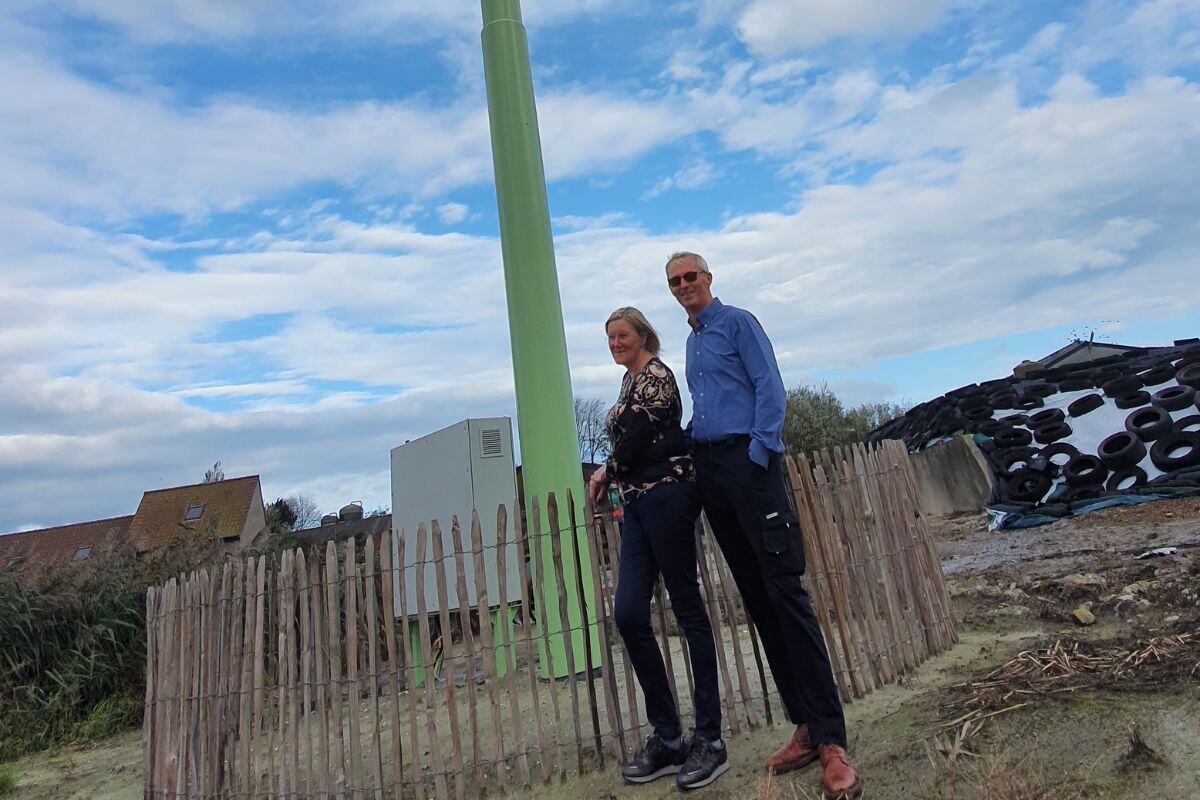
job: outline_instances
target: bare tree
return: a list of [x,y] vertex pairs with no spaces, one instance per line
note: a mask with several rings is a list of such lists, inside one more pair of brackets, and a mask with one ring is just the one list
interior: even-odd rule
[[207,469],[204,476],[204,483],[212,483],[222,481],[225,479],[225,475],[221,467],[221,461],[217,460],[211,468]]
[[314,497],[308,493],[297,493],[283,499],[294,514],[295,520],[292,524],[292,530],[300,530],[315,527],[320,523],[321,511]]
[[577,398],[573,400],[581,458],[585,462],[596,463],[607,458],[611,448],[606,429],[606,412],[603,401],[598,398]]

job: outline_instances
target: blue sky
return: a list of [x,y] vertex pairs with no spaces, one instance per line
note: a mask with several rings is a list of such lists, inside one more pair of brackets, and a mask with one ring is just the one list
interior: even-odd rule
[[[389,447],[466,417],[513,413],[512,382],[475,2],[218,0],[14,0],[0,12],[0,303],[0,532],[133,512],[142,490],[195,481],[219,458],[228,475],[261,474],[267,499],[303,490],[331,509],[353,499],[387,505]],[[601,323],[614,306],[637,304],[662,330],[668,363],[679,364],[686,324],[662,283],[662,261],[677,248],[705,252],[723,300],[751,308],[767,327],[789,385],[826,380],[848,400],[923,400],[1057,349],[1076,333],[1147,345],[1200,334],[1200,222],[1200,6],[1184,0],[1088,0],[1056,3],[965,0],[696,0],[662,2],[525,2],[575,393],[612,400],[621,376],[605,350]]]

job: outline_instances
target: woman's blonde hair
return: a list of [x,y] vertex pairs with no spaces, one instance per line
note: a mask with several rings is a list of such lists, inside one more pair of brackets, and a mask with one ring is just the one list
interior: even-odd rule
[[658,356],[661,348],[660,340],[657,333],[641,311],[634,307],[621,307],[612,312],[604,325],[606,333],[611,322],[615,320],[623,320],[629,324],[639,336],[645,336],[645,349],[654,356]]

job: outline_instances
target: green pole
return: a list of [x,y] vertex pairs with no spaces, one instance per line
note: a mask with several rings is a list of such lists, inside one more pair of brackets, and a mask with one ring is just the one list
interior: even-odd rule
[[[483,13],[482,44],[517,405],[517,419],[529,532],[533,532],[533,498],[537,496],[541,509],[541,530],[548,530],[545,497],[553,491],[558,499],[560,528],[569,527],[570,515],[565,492],[569,489],[575,499],[577,521],[584,523],[586,510],[567,353],[526,34],[521,18],[519,0],[481,0]],[[551,570],[535,577],[545,588],[548,606],[537,613],[549,635],[549,652],[541,650],[542,673],[560,677],[568,673],[561,620],[556,601],[560,593],[566,594],[575,665],[580,669],[586,663],[573,547],[580,547],[584,592],[593,593],[585,530],[561,539],[564,585],[559,587]],[[542,564],[553,565],[551,539],[547,536],[532,545],[540,548]],[[595,598],[586,596],[588,627],[595,644]],[[599,646],[589,648],[598,657]]]

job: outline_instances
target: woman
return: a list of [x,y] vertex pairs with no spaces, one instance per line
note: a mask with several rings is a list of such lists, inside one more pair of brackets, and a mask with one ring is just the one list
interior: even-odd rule
[[[726,749],[720,738],[720,714],[714,639],[698,585],[694,527],[700,508],[687,441],[680,426],[682,410],[679,390],[671,370],[657,357],[660,348],[658,335],[637,308],[627,307],[615,310],[604,325],[613,360],[626,368],[618,400],[606,418],[612,457],[591,478],[588,495],[596,502],[603,494],[610,480],[617,483],[623,506],[622,540],[614,616],[644,695],[647,716],[654,730],[636,760],[622,768],[622,776],[631,783],[643,783],[673,773],[680,788],[687,789],[708,785],[728,769]],[[650,599],[660,573],[679,624],[686,636],[694,679],[695,734],[689,744],[684,739],[679,714],[671,694],[663,660],[650,625]]]

